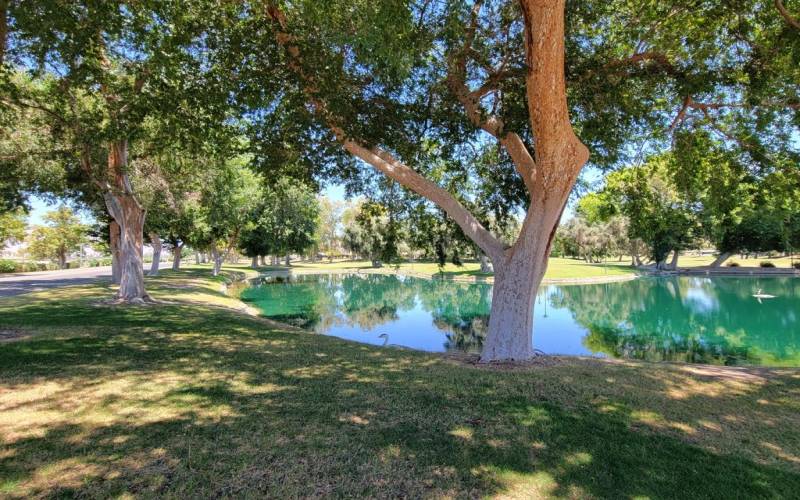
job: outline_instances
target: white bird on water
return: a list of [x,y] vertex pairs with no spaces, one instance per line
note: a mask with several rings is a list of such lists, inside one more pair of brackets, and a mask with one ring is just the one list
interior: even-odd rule
[[757,293],[752,295],[753,297],[757,299],[759,303],[763,303],[761,299],[770,299],[775,298],[775,295],[767,294],[763,293],[763,291],[760,287],[757,291]]

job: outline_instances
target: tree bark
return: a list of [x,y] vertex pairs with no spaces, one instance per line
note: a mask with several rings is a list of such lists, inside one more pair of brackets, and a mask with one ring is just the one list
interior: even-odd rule
[[266,266],[266,260],[265,256],[261,255],[260,258],[260,265],[262,266]]
[[195,251],[195,262],[198,266],[201,263],[200,254],[199,252]]
[[180,270],[182,259],[182,252],[184,245],[182,242],[173,246],[173,254],[172,271],[176,271]]
[[160,259],[161,255],[162,247],[161,241],[157,233],[151,232],[150,235],[151,244],[153,248],[153,257],[150,270],[148,275],[153,276],[158,276],[159,272]]
[[252,257],[251,268],[257,268],[259,264],[258,261],[258,256],[253,255],[255,256]]
[[288,267],[292,266],[291,265],[291,257],[288,253],[285,257],[285,265]]
[[119,259],[120,281],[117,299],[126,302],[135,302],[149,299],[144,287],[143,254],[143,232],[145,217],[145,211],[131,194],[116,194],[108,192],[104,195],[109,212],[116,221],[120,228],[119,249]]
[[731,257],[732,253],[730,252],[721,252],[710,265],[710,267],[715,268],[716,268],[720,267],[723,263]]
[[136,198],[126,172],[127,166],[127,141],[118,141],[110,144],[108,158],[109,175],[113,177],[114,184],[103,193],[105,203],[109,213],[119,226],[120,233],[119,248],[120,285],[117,295],[117,299],[124,302],[140,302],[150,299],[145,290],[143,264],[143,232],[146,212]]
[[119,248],[120,234],[120,228],[116,221],[112,220],[109,224],[110,242],[109,242],[112,260],[112,283],[119,285],[121,277],[120,252]]

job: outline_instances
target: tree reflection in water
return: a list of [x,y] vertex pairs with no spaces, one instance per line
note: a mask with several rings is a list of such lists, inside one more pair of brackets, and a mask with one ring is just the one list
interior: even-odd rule
[[[800,298],[795,291],[798,280],[790,278],[724,278],[674,277],[670,278],[645,278],[623,283],[546,287],[538,298],[536,331],[557,345],[547,351],[554,354],[599,354],[614,357],[723,364],[755,364],[800,366]],[[485,284],[467,284],[389,275],[353,274],[296,277],[287,282],[266,281],[242,292],[242,298],[260,309],[265,316],[323,333],[341,326],[389,334],[393,340],[405,334],[404,345],[435,350],[479,351],[487,330],[492,288]],[[752,295],[758,288],[776,297],[759,303]],[[416,318],[412,332],[399,326],[404,318]],[[436,335],[441,337],[441,344],[429,343]]]
[[[647,278],[624,283],[559,287],[550,299],[553,306],[568,309],[575,321],[589,330],[583,341],[589,351],[613,356],[661,361],[682,361],[717,364],[758,364],[794,366],[800,365],[800,318],[798,314],[799,299],[794,290],[796,281],[791,278],[717,278],[673,277],[669,278]],[[751,296],[757,288],[774,295],[774,299],[760,303]]]

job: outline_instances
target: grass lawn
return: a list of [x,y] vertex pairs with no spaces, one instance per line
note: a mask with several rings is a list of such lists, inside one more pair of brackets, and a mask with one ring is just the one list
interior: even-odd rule
[[112,292],[102,284],[0,299],[0,334],[30,335],[22,340],[0,343],[0,497],[319,497],[468,497],[491,496],[561,498],[796,498],[800,488],[800,371],[741,369],[554,358],[532,366],[483,368],[450,358],[404,350],[372,347],[281,328],[234,311],[243,304],[220,293],[221,281],[207,278],[208,271],[195,269],[147,280],[154,297],[172,304],[143,307],[113,307],[97,304]]
[[[800,262],[800,256],[795,256],[793,261],[790,257],[783,257],[771,258],[763,257],[758,259],[754,258],[741,259],[737,254],[726,261],[722,266],[726,266],[731,263],[737,263],[744,267],[759,267],[760,263],[765,261],[772,262],[776,267],[787,268],[791,267],[792,262]],[[707,266],[711,264],[715,257],[710,255],[699,256],[691,255],[682,255],[679,259],[679,267],[692,267]]]
[[[629,275],[635,272],[629,265],[630,261],[617,262],[617,261],[600,264],[589,264],[581,260],[562,258],[550,258],[545,279],[563,279]],[[341,261],[312,263],[307,261],[293,262],[292,267],[298,269],[315,269],[326,270],[349,269],[367,269],[373,267],[369,261]],[[461,267],[448,263],[444,268],[443,273],[448,276],[491,276],[480,272],[480,266],[478,262],[466,261]],[[398,270],[427,274],[438,274],[440,271],[436,263],[430,262],[405,262],[398,266]],[[386,266],[389,270],[395,266]]]

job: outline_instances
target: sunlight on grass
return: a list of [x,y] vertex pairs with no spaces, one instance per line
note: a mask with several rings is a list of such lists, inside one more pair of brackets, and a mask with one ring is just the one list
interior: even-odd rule
[[800,378],[797,371],[693,366],[565,358],[524,368],[494,369],[414,351],[381,349],[284,329],[241,313],[241,303],[222,292],[223,279],[209,279],[204,270],[192,269],[148,281],[160,305],[141,307],[111,307],[98,304],[110,295],[108,286],[92,285],[27,295],[0,302],[0,327],[32,330],[34,337],[4,344],[0,350],[0,493],[9,497],[115,497],[366,496],[546,498],[709,496],[708,484],[749,497],[789,496],[800,488]]

